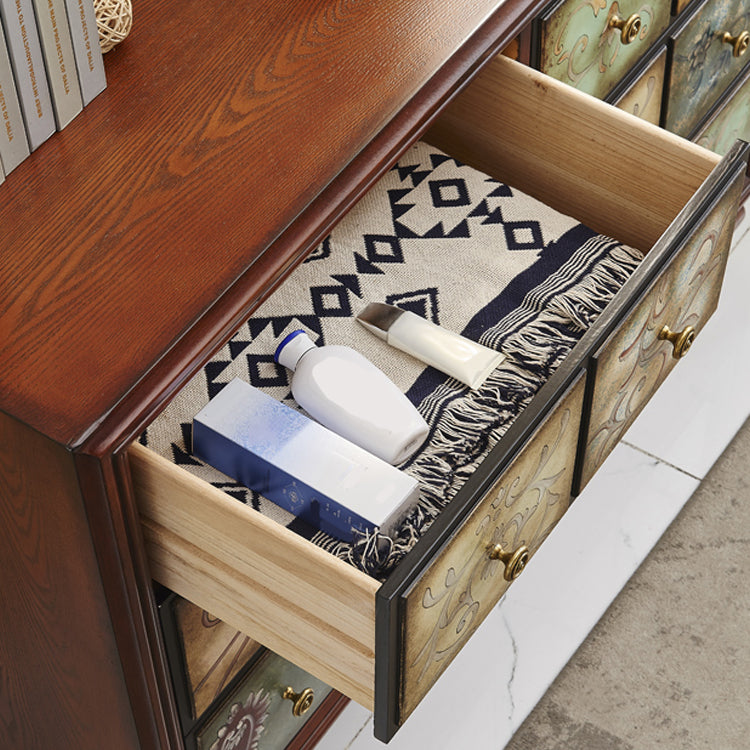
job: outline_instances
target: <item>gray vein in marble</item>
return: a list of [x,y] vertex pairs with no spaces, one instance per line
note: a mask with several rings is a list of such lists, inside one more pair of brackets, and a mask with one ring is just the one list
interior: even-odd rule
[[640,447],[625,440],[621,440],[620,444],[625,445],[631,448],[661,464],[669,467],[696,480],[701,481],[702,477],[697,476],[680,467],[665,460],[654,454],[647,451]]
[[507,683],[507,689],[509,705],[508,719],[512,722],[515,714],[515,704],[513,692],[513,685],[516,673],[518,662],[518,652],[517,643],[512,628],[505,615],[502,609],[499,610],[502,617],[503,624],[510,639],[512,650],[512,661],[510,673]]

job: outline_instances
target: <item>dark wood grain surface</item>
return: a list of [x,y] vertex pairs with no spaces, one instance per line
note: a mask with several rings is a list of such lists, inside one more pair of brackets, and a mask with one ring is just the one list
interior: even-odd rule
[[[313,240],[325,218],[308,216],[321,208],[311,203],[394,118],[496,8],[497,0],[455,4],[449,0],[369,2],[224,3],[219,0],[144,0],[138,4],[132,35],[107,58],[108,87],[68,128],[41,146],[0,188],[0,224],[3,228],[0,276],[0,327],[4,364],[0,376],[0,407],[61,442],[74,445],[84,440],[150,370],[158,368],[171,349],[231,286],[250,272],[246,293],[257,297],[284,272],[304,248],[271,244],[308,214],[301,237]],[[381,153],[369,156],[369,172],[383,168]],[[338,186],[338,197],[345,198],[356,186]],[[335,216],[331,192],[324,215]],[[425,112],[406,114],[416,123]]]
[[108,612],[71,455],[65,449],[0,413],[0,526],[3,536],[0,546],[0,747],[23,750],[88,749],[131,750],[139,746]]

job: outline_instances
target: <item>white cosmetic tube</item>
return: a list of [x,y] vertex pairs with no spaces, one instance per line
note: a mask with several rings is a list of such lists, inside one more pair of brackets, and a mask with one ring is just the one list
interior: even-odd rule
[[375,335],[384,340],[390,345],[415,357],[474,389],[479,388],[490,374],[506,358],[503,354],[475,342],[429,321],[411,312],[384,303],[370,303],[356,319]]

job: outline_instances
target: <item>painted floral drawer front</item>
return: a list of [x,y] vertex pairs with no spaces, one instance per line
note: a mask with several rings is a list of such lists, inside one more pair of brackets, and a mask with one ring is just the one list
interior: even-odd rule
[[625,94],[616,102],[616,106],[630,113],[655,125],[659,125],[666,64],[666,49],[663,49],[654,61]]
[[750,73],[734,94],[731,99],[707,124],[695,139],[698,144],[721,155],[727,152],[737,138],[750,142]]
[[688,138],[708,112],[713,103],[750,60],[750,55],[747,51],[747,43],[750,39],[750,4],[745,0],[707,0],[693,14],[688,23],[672,36],[672,62],[668,88],[669,91],[664,124],[667,129]]
[[670,0],[613,0],[566,0],[540,22],[540,69],[549,76],[603,99],[667,27],[670,19]]
[[499,544],[509,552],[518,551],[521,545],[526,545],[532,555],[568,508],[578,437],[585,379],[580,377],[530,439],[519,457],[514,460],[408,593],[406,599],[404,658],[404,675],[400,705],[400,720],[405,720],[510,585],[504,576],[506,568],[503,561],[491,558],[491,550]]
[[196,734],[196,750],[283,750],[301,729],[330,691],[329,687],[294,665],[268,651],[213,716]]
[[[680,348],[687,354],[693,337],[687,338],[691,327],[697,335],[717,306],[735,221],[735,211],[743,180],[741,174],[697,228],[693,235],[657,278],[621,325],[614,332],[596,355],[589,424],[580,485],[582,489],[612,450],[678,361],[674,355]],[[675,334],[675,343],[665,338],[664,326]],[[687,334],[681,340],[676,335],[681,333]]]

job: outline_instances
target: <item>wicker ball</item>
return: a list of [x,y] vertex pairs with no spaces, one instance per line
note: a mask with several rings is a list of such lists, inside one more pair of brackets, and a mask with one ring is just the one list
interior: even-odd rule
[[132,27],[132,11],[131,0],[94,0],[94,4],[100,47],[104,54],[125,39]]

